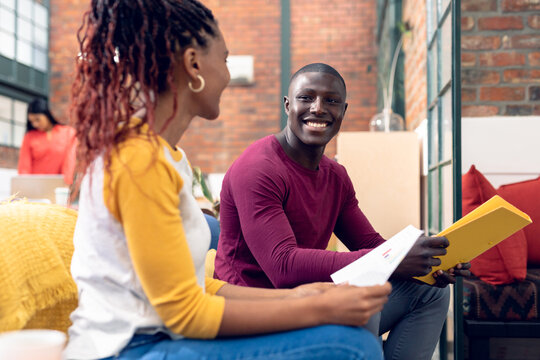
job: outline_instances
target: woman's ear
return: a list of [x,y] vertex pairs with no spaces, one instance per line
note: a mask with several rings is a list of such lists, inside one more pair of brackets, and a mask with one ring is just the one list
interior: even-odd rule
[[192,80],[196,80],[198,74],[199,76],[200,68],[199,61],[198,56],[199,58],[199,52],[195,48],[189,47],[183,52],[182,58],[182,64],[185,70],[188,75]]

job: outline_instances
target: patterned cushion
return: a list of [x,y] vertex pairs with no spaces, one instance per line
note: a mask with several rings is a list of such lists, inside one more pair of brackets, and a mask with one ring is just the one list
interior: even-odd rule
[[540,274],[540,268],[536,268],[527,270],[527,276],[524,281],[503,285],[492,285],[474,277],[463,280],[464,290],[464,296],[463,300],[464,316],[466,319],[501,321],[509,320],[513,321],[534,320],[540,320],[538,308],[539,304]]

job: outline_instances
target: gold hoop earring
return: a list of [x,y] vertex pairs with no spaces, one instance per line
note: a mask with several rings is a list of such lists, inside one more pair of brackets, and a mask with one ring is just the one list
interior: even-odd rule
[[203,77],[199,74],[197,76],[198,79],[201,83],[200,87],[196,89],[194,89],[191,81],[187,83],[191,91],[195,93],[199,93],[200,92],[204,89],[205,85],[205,81]]

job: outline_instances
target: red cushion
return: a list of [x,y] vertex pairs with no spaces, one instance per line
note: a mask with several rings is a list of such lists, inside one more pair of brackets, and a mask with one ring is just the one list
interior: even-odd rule
[[[471,261],[471,271],[477,276],[484,281],[495,285],[511,283],[515,281],[521,281],[526,277],[527,263],[527,244],[524,232],[520,230]],[[493,196],[498,193],[491,184],[473,165],[467,173],[462,175],[462,213],[465,215],[470,212]]]
[[526,226],[523,230],[527,241],[528,261],[531,264],[540,265],[540,177],[534,180],[525,181],[501,186],[497,192],[506,200],[530,216],[533,223]]

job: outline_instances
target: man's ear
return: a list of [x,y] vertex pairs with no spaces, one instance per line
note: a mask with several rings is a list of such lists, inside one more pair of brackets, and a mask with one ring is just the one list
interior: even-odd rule
[[181,61],[184,68],[190,79],[194,81],[197,79],[197,76],[200,72],[200,66],[198,56],[199,58],[199,53],[196,49],[192,47],[188,47],[183,53]]
[[283,99],[284,105],[284,109],[286,114],[289,115],[289,108],[290,104],[289,99],[287,96],[284,96]]
[[347,109],[348,107],[348,103],[345,103],[344,106],[344,108],[342,116],[344,117]]

